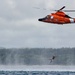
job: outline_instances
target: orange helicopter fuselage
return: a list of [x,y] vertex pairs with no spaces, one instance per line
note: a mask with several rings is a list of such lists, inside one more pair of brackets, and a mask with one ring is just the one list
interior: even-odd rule
[[45,22],[48,23],[61,24],[62,24],[75,23],[75,18],[72,18],[67,15],[63,12],[61,11],[59,11],[55,13],[50,13],[52,14],[48,15],[44,18],[39,19],[39,21]]

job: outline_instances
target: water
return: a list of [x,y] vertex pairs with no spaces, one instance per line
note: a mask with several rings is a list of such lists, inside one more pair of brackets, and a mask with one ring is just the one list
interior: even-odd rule
[[[55,49],[49,50],[51,49],[46,49],[40,50],[42,49],[38,50],[40,49],[1,49],[0,52],[0,75],[75,75],[75,65],[74,67],[75,63],[75,58],[74,60],[75,54],[75,48],[71,50],[67,50],[61,49],[63,50],[58,49],[57,51],[57,49],[53,50]],[[56,58],[51,64],[49,59],[53,56],[54,55],[56,55]]]
[[4,66],[6,65],[0,65],[0,75],[75,75],[75,66],[65,66],[51,65],[38,65],[34,66],[36,65],[31,66],[23,65],[10,65]]
[[61,66],[57,65],[33,65],[31,66],[27,65],[29,66],[25,65],[0,65],[0,71],[73,71],[74,73],[75,69],[75,66],[68,66],[62,65],[64,66],[59,65]]
[[63,71],[59,72],[61,71],[0,71],[0,75],[75,75],[75,72],[72,72],[66,71],[67,72]]

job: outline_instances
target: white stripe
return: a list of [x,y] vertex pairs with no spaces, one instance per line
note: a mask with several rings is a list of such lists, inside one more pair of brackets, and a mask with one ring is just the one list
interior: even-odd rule
[[73,23],[74,23],[74,19],[70,19],[70,22]]

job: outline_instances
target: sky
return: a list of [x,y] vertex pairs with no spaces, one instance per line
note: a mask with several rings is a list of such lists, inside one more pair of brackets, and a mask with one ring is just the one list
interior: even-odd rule
[[[13,48],[23,48],[21,47],[26,48],[53,48],[70,47],[75,47],[75,24],[71,24],[63,25],[52,24],[40,22],[37,20],[40,18],[42,18],[49,14],[53,12],[54,12],[56,11],[51,11],[49,10],[55,9],[59,9],[64,6],[66,6],[65,10],[66,9],[75,9],[75,1],[69,0],[0,0],[0,47]],[[72,17],[74,17],[75,15],[75,13],[66,13]],[[36,9],[33,7],[38,7],[41,9]],[[43,10],[43,8],[49,9],[47,10]]]

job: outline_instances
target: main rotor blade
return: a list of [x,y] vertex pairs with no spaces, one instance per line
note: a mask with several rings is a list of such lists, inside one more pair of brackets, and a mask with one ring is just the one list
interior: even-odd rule
[[[32,7],[36,9],[40,9],[42,8],[36,7]],[[43,10],[47,10],[49,9],[43,8],[42,7]]]
[[52,11],[55,11],[60,12],[58,11],[70,12],[75,12],[75,10],[61,10],[65,8],[65,7],[64,5],[61,9],[57,10],[48,9],[44,8],[34,7],[32,8],[39,9]]
[[[60,11],[69,12],[75,12],[75,10],[60,10]],[[53,10],[58,12],[59,12],[59,10]]]
[[54,10],[58,12],[65,8],[65,6],[64,6],[58,10]]
[[65,12],[75,12],[75,10],[62,10]]
[[59,11],[65,8],[65,6],[63,6],[63,7],[59,9]]

